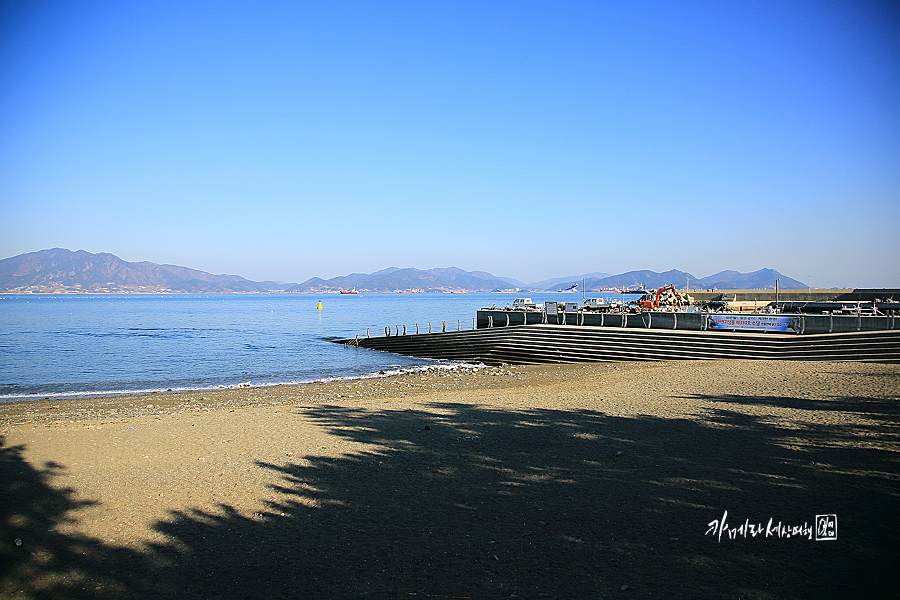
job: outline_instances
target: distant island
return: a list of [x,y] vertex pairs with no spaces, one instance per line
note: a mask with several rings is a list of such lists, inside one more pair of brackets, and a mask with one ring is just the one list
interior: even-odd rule
[[478,292],[555,291],[577,285],[577,289],[593,292],[642,288],[649,289],[674,284],[677,288],[704,289],[773,289],[777,278],[782,289],[805,289],[807,285],[771,269],[763,269],[750,273],[723,271],[700,279],[678,269],[659,273],[647,270],[633,271],[617,275],[599,272],[555,278],[529,284],[481,271],[467,271],[453,267],[426,270],[392,267],[369,274],[356,273],[329,279],[314,277],[302,283],[256,282],[234,275],[216,275],[185,267],[147,262],[129,262],[109,253],[93,253],[56,248],[28,253],[0,260],[0,292],[7,293],[250,293],[301,292],[336,293],[341,291],[376,292]]

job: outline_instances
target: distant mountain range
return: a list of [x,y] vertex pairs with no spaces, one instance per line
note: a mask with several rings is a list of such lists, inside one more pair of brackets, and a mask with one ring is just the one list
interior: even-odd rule
[[634,271],[602,278],[587,278],[584,284],[587,291],[600,291],[611,288],[628,289],[638,288],[655,289],[671,284],[680,289],[688,288],[693,289],[774,289],[777,278],[781,289],[806,289],[806,285],[799,281],[786,276],[772,269],[762,269],[751,273],[740,273],[736,271],[724,271],[702,278],[697,278],[689,273],[676,270],[672,270],[661,273],[646,270]]
[[0,261],[0,291],[49,293],[58,292],[119,292],[142,293],[176,292],[199,293],[234,292],[262,292],[283,291],[286,286],[275,282],[254,282],[234,275],[214,275],[201,271],[173,265],[161,265],[150,262],[127,262],[112,254],[106,253],[93,254],[82,250],[75,252],[64,249],[57,248],[20,255]]
[[436,292],[475,291],[492,291],[502,289],[510,289],[511,283],[482,271],[469,272],[455,267],[424,270],[392,267],[372,274],[353,274],[326,280],[316,277],[312,278],[301,284],[291,287],[286,291],[295,292],[316,292],[346,290],[353,290],[373,292],[413,291]]
[[357,273],[326,280],[316,277],[299,284],[270,281],[256,282],[234,275],[216,275],[184,267],[146,262],[127,262],[110,253],[93,253],[56,248],[34,252],[0,260],[0,292],[64,293],[198,293],[333,292],[356,289],[361,292],[421,291],[426,292],[464,292],[509,290],[517,288],[530,291],[552,291],[576,284],[591,293],[610,289],[657,288],[673,283],[677,288],[758,289],[774,288],[776,278],[782,289],[804,289],[806,285],[769,268],[745,274],[734,271],[723,271],[702,279],[676,269],[660,273],[645,270],[613,275],[597,272],[524,284],[514,279],[497,277],[484,271],[469,272],[455,267],[424,270],[393,267],[369,274]]

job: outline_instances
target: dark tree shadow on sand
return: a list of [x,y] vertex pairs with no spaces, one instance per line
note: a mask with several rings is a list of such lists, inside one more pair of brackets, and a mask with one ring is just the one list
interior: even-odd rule
[[75,499],[74,490],[52,486],[53,478],[65,471],[65,466],[55,463],[48,463],[38,470],[23,459],[21,446],[6,447],[0,436],[0,598],[115,598],[153,592],[153,584],[143,579],[124,581],[119,576],[127,571],[146,572],[145,567],[152,558],[140,553],[109,547],[98,540],[84,535],[69,535],[59,532],[59,528],[76,520],[79,511],[95,502]]
[[[890,401],[847,397],[813,403],[799,398],[702,397],[736,406],[734,410],[720,410],[704,421],[644,417],[620,418],[589,410],[498,411],[470,404],[430,404],[418,410],[374,411],[332,405],[300,410],[334,434],[367,445],[368,451],[338,458],[298,457],[292,465],[260,463],[255,467],[280,473],[281,481],[266,513],[250,518],[225,507],[217,514],[187,510],[156,526],[170,541],[139,554],[49,533],[43,543],[55,557],[49,564],[22,557],[3,573],[8,579],[27,568],[44,575],[71,570],[85,572],[84,582],[100,581],[101,590],[85,584],[79,593],[84,597],[287,598],[604,598],[632,596],[646,598],[813,598],[892,597],[898,588],[900,513],[897,454],[884,446],[896,443],[897,409]],[[47,471],[36,471],[22,461],[16,448],[4,451],[4,481],[9,468],[47,499],[41,507],[4,485],[2,503],[21,503],[3,515],[32,511],[32,523],[43,530],[76,509],[69,492],[49,486]],[[837,514],[839,539],[830,542],[773,535],[719,536],[709,526],[728,510],[728,526],[769,522],[814,527],[816,514]],[[832,426],[799,427],[740,412],[739,405],[788,406],[828,411],[836,417]],[[864,411],[874,424],[865,427],[841,424],[841,411]],[[31,592],[34,597],[65,597],[65,588]],[[90,559],[77,550],[86,543],[93,550]]]

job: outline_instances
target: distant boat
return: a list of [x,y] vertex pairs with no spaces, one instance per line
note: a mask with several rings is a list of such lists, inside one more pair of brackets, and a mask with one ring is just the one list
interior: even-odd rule
[[357,294],[359,293],[354,287],[354,289],[349,291],[345,290],[340,290],[340,294]]
[[644,288],[643,284],[638,284],[635,289],[628,289],[620,290],[616,289],[617,292],[623,294],[645,294],[648,292]]

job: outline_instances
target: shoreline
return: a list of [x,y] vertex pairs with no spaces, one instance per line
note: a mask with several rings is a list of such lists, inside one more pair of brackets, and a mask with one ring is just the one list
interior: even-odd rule
[[90,391],[49,394],[33,394],[22,396],[0,396],[0,405],[28,402],[48,402],[55,403],[94,399],[99,400],[110,398],[135,398],[168,394],[199,394],[244,389],[260,389],[286,386],[287,387],[370,379],[377,379],[434,370],[446,370],[478,368],[486,368],[485,364],[460,361],[435,361],[431,363],[401,366],[397,365],[392,368],[383,368],[377,371],[353,375],[334,375],[316,379],[280,382],[252,383],[252,379],[246,383],[230,384],[214,384],[207,387],[185,388],[159,388],[135,390],[122,390]]
[[[728,360],[657,363],[593,363],[493,367],[313,384],[0,405],[0,496],[7,515],[0,556],[12,566],[0,579],[0,597],[166,597],[283,597],[302,589],[305,596],[393,598],[413,593],[478,597],[607,597],[625,586],[647,598],[752,597],[776,599],[885,593],[898,583],[893,566],[900,552],[889,536],[898,529],[900,364]],[[726,512],[731,527],[748,520],[803,524],[824,513],[838,515],[838,542],[765,538],[717,539],[706,532]]]
[[[542,365],[424,365],[399,373],[340,378],[331,380],[254,386],[235,386],[203,390],[160,392],[103,396],[33,399],[0,403],[0,435],[9,427],[28,423],[43,424],[65,420],[76,422],[122,417],[129,418],[162,414],[201,405],[210,410],[283,405],[299,402],[357,401],[388,397],[396,399],[413,399],[418,395],[484,389],[503,389],[520,386],[522,377],[527,377],[529,386],[552,383],[559,373],[589,367],[583,364],[555,364]],[[647,369],[654,365],[666,365],[671,363],[624,362],[620,363],[589,363],[593,373]]]

